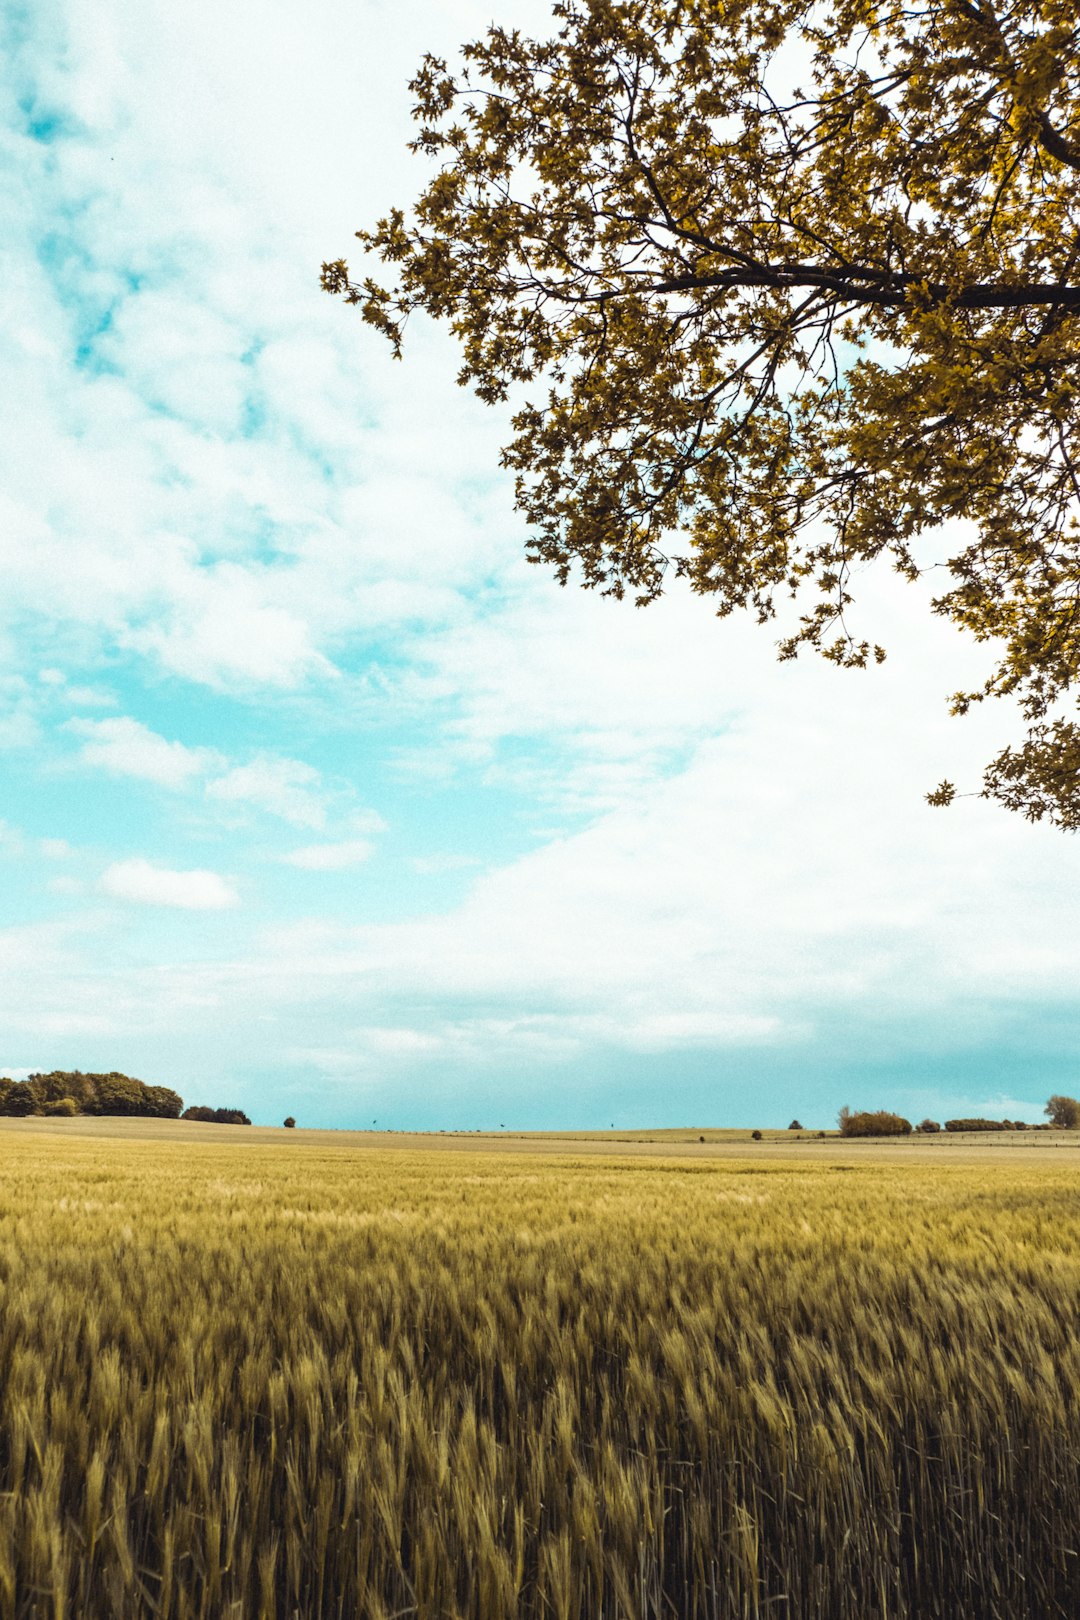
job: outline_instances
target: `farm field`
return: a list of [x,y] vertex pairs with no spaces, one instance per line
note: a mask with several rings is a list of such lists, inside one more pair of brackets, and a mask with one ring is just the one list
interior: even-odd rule
[[72,1118],[0,1118],[0,1150],[9,1132],[16,1136],[44,1134],[63,1139],[87,1137],[117,1141],[139,1140],[246,1146],[274,1144],[289,1152],[311,1147],[362,1150],[523,1153],[550,1155],[715,1158],[784,1159],[805,1164],[839,1156],[852,1162],[940,1163],[944,1158],[978,1165],[988,1152],[1008,1154],[1010,1159],[1080,1163],[1080,1131],[1058,1130],[917,1134],[902,1138],[841,1138],[838,1132],[764,1130],[762,1142],[753,1142],[750,1129],[685,1128],[567,1132],[420,1132],[259,1127],[233,1127],[181,1120],[89,1115]]
[[1080,1158],[1067,1137],[868,1144],[640,1132],[641,1140],[413,1138],[95,1119],[3,1121],[0,1191],[0,1620],[323,1617],[627,1620],[657,1616],[809,1620],[1051,1620],[1080,1613]]

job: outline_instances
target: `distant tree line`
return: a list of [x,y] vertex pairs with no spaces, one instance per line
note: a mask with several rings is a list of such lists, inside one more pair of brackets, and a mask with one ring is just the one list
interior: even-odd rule
[[[1045,1109],[1050,1123],[1033,1125],[1023,1120],[975,1118],[958,1118],[945,1121],[945,1132],[988,1132],[1042,1130],[1057,1128],[1080,1128],[1080,1100],[1060,1095],[1050,1097]],[[912,1134],[913,1126],[909,1121],[898,1114],[883,1110],[873,1111],[854,1111],[844,1106],[838,1116],[840,1135],[844,1137],[898,1136]],[[941,1123],[927,1118],[913,1129],[919,1134],[932,1134],[942,1131]]]
[[0,1075],[0,1117],[48,1116],[73,1117],[77,1115],[136,1116],[169,1119],[180,1118],[230,1124],[251,1124],[249,1117],[239,1109],[196,1107],[184,1108],[182,1096],[167,1086],[153,1085],[115,1071],[107,1073],[85,1073],[81,1071],[52,1071],[46,1074],[32,1074],[22,1082]]
[[211,1123],[224,1124],[251,1125],[251,1120],[242,1110],[227,1108],[215,1108],[199,1105],[188,1107],[182,1114],[182,1119]]
[[944,1129],[948,1132],[997,1132],[1013,1130],[1026,1130],[1031,1128],[1027,1122],[1006,1119],[998,1120],[979,1118],[959,1118],[945,1121]]

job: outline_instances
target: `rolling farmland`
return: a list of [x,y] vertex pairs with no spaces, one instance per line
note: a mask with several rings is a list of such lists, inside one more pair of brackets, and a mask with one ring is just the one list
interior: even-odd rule
[[1079,1153],[1055,1134],[998,1145],[746,1142],[744,1133],[639,1133],[643,1139],[410,1139],[98,1121],[6,1121],[0,1137],[0,1618],[372,1616],[645,1620],[653,1616],[858,1620],[970,1616],[1041,1620],[1080,1613],[1080,1242]]

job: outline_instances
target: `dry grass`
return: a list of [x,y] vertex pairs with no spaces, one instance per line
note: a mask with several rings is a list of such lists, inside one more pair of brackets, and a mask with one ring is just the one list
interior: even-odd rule
[[752,1620],[1051,1620],[1080,1613],[1080,1210],[1070,1149],[887,1161],[824,1143],[800,1161],[688,1143],[682,1160],[552,1146],[545,1154],[358,1149],[308,1138],[199,1126],[197,1135],[46,1133],[20,1123],[0,1136],[0,1620],[358,1617]]

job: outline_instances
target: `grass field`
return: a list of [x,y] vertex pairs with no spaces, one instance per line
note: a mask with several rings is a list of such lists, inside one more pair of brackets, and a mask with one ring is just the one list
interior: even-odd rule
[[1049,1136],[984,1144],[753,1143],[695,1132],[635,1141],[382,1139],[174,1124],[4,1121],[0,1144],[0,1619],[351,1617],[757,1620],[1048,1620],[1080,1614],[1080,1153]]

